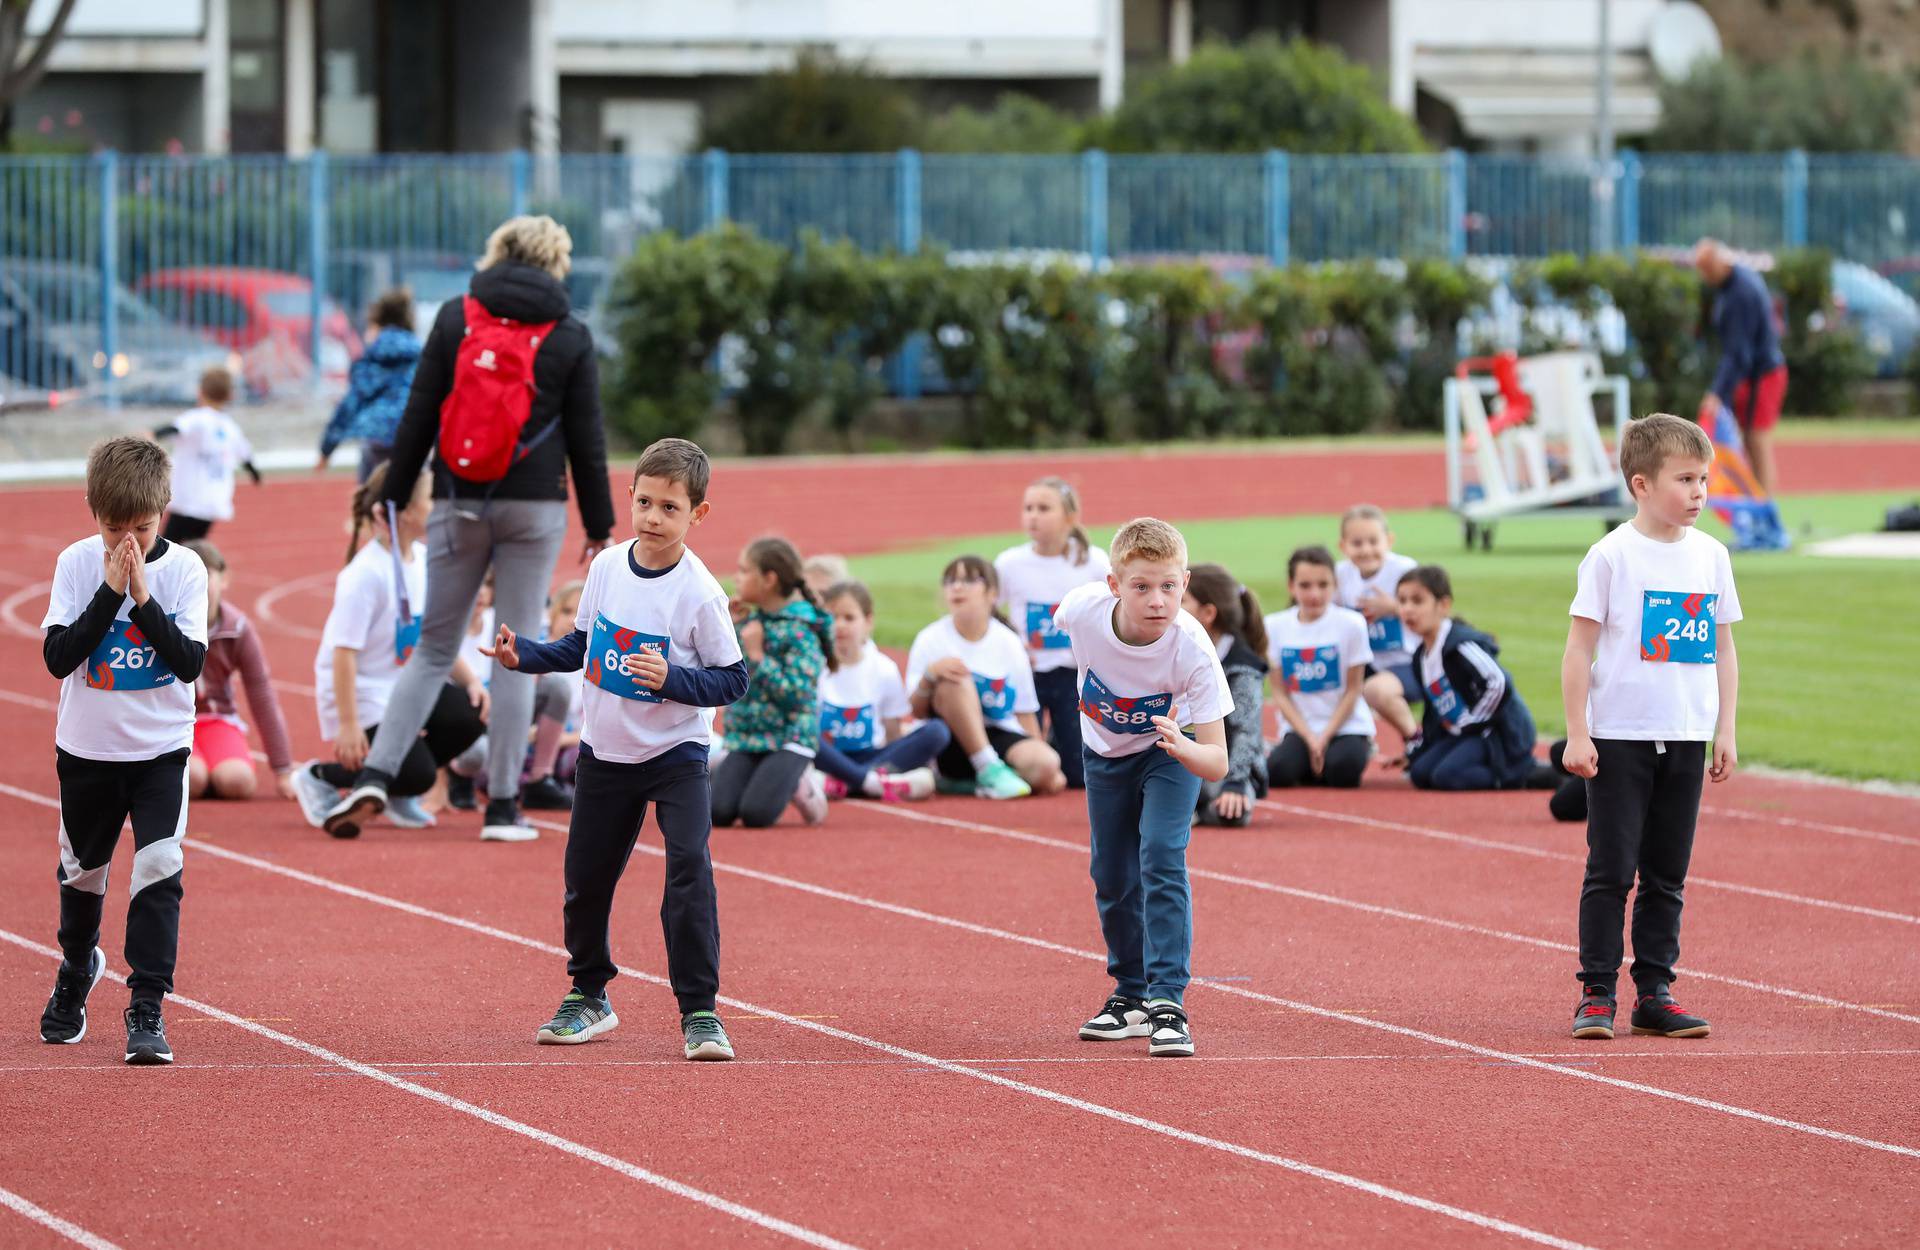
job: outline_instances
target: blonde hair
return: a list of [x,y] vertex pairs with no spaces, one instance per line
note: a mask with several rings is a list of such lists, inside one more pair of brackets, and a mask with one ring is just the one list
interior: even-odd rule
[[495,229],[488,239],[482,256],[476,265],[477,270],[487,270],[504,261],[516,261],[542,269],[557,279],[565,279],[571,267],[572,240],[568,231],[549,215],[511,217]]
[[100,522],[123,524],[158,516],[171,502],[171,462],[165,449],[148,439],[127,436],[108,439],[92,448],[86,465],[86,494],[90,510]]
[[1160,562],[1172,562],[1186,568],[1188,552],[1184,538],[1175,527],[1159,519],[1144,516],[1128,522],[1116,533],[1110,547],[1111,564],[1116,571],[1126,562],[1137,559]]
[[1075,565],[1084,565],[1089,557],[1091,546],[1089,535],[1079,521],[1081,507],[1076,487],[1059,476],[1043,476],[1030,483],[1029,489],[1037,487],[1053,490],[1059,498],[1063,512],[1072,523],[1068,534],[1068,551]]
[[1349,524],[1356,521],[1369,521],[1376,522],[1385,530],[1389,529],[1388,518],[1384,511],[1376,505],[1364,503],[1354,505],[1345,511],[1340,519],[1339,534],[1343,540]]
[[1641,475],[1651,484],[1669,458],[1680,456],[1711,462],[1714,457],[1713,444],[1697,423],[1670,414],[1653,413],[1631,422],[1621,436],[1619,454],[1620,468],[1631,495],[1633,478]]
[[803,565],[803,575],[811,585],[817,578],[829,587],[852,580],[849,564],[844,556],[834,553],[823,553],[807,558]]

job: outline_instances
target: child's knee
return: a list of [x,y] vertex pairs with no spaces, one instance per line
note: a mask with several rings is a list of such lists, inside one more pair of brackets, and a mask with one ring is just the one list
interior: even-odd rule
[[205,797],[210,783],[210,773],[205,764],[197,759],[190,759],[188,767],[188,793],[190,798],[195,799]]
[[222,799],[241,800],[251,798],[257,790],[257,775],[251,764],[237,760],[228,760],[221,763],[212,770],[209,780],[209,787],[213,796]]

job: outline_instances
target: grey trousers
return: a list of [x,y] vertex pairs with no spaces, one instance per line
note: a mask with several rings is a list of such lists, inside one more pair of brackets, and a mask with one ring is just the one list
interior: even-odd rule
[[[572,702],[572,685],[564,674],[548,673],[535,678],[534,718],[565,722]],[[469,748],[447,766],[451,771],[463,777],[477,777],[491,758],[490,736],[484,733]]]
[[[427,591],[420,644],[403,668],[378,727],[366,767],[391,774],[397,771],[428,717],[458,655],[475,600],[490,566],[494,571],[494,618],[520,635],[538,637],[551,578],[566,534],[567,504],[561,501],[494,500],[483,514],[479,502],[438,499],[428,524]],[[535,679],[494,664],[490,680],[488,794],[495,799],[517,796],[533,709]]]

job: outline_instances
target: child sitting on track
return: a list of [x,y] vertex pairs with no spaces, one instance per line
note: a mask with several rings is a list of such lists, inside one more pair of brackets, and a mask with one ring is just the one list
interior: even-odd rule
[[905,733],[904,721],[911,711],[898,665],[871,643],[875,609],[869,590],[858,581],[845,581],[828,588],[822,600],[832,619],[838,668],[821,676],[819,686],[820,739],[816,764],[825,775],[829,798],[843,798],[850,794],[892,801],[925,799],[935,791],[935,779],[927,765],[950,743],[951,733],[942,721],[930,720]]
[[170,468],[165,450],[143,439],[115,437],[96,446],[88,457],[85,494],[100,530],[63,549],[55,564],[42,653],[49,672],[61,682],[55,736],[59,794],[59,944],[63,957],[39,1029],[45,1043],[79,1043],[87,1032],[87,999],[106,969],[105,955],[97,946],[110,864],[124,824],[132,824],[134,844],[124,955],[130,969],[125,1062],[164,1065],[174,1058],[164,1032],[161,1003],[172,988],[178,938],[187,794],[185,773],[194,738],[194,686],[206,657],[208,594],[204,567],[195,554],[159,536],[162,513],[168,505]]
[[699,446],[673,437],[648,446],[636,465],[630,512],[636,538],[600,553],[591,564],[572,632],[545,643],[523,641],[502,625],[493,654],[504,667],[533,673],[585,671],[583,738],[566,854],[564,928],[572,984],[553,1019],[536,1032],[540,1044],[583,1044],[619,1023],[605,991],[617,972],[608,934],[613,897],[651,802],[667,853],[662,918],[670,983],[680,1008],[684,1056],[691,1060],[732,1060],[734,1051],[714,1007],[719,986],[719,932],[714,878],[708,852],[712,803],[707,765],[711,709],[739,700],[749,682],[724,590],[686,545],[687,533],[709,514],[710,462]]
[[1026,646],[996,610],[997,582],[992,566],[977,555],[963,555],[948,563],[941,577],[948,615],[920,630],[909,651],[906,676],[912,713],[920,719],[938,719],[948,727],[953,741],[935,758],[941,789],[1000,800],[1055,793],[1067,786],[1058,754],[1041,739],[1035,715],[1038,705]]
[[1275,700],[1282,720],[1282,736],[1268,761],[1268,779],[1275,788],[1316,785],[1338,788],[1358,787],[1374,747],[1374,722],[1361,696],[1363,676],[1373,659],[1364,616],[1334,603],[1335,571],[1332,555],[1321,545],[1294,550],[1288,562],[1288,583],[1295,606],[1267,618],[1268,656],[1273,668]]
[[1108,584],[1076,588],[1061,602],[1055,622],[1070,637],[1080,683],[1080,705],[1086,756],[1092,875],[1114,989],[1105,1005],[1079,1029],[1081,1039],[1102,1040],[1147,1036],[1151,1056],[1191,1056],[1195,1048],[1182,1000],[1190,977],[1192,913],[1185,854],[1202,782],[1223,780],[1230,766],[1223,718],[1235,709],[1215,647],[1198,621],[1181,609],[1188,582],[1186,545],[1178,530],[1163,521],[1142,517],[1123,526],[1113,540]]
[[1535,723],[1506,671],[1497,663],[1498,646],[1489,636],[1452,617],[1452,592],[1449,577],[1441,567],[1425,564],[1404,575],[1397,589],[1402,621],[1420,642],[1413,658],[1426,695],[1423,731],[1407,743],[1406,768],[1416,788],[1451,791],[1552,787],[1551,770],[1534,760]]
[[740,644],[751,678],[746,694],[726,712],[724,744],[727,751],[713,777],[713,822],[718,826],[771,827],[790,803],[808,825],[821,824],[828,810],[824,780],[813,766],[819,739],[818,692],[821,673],[836,670],[832,621],[804,580],[800,553],[785,539],[765,537],[748,544],[739,557],[734,605]]
[[1053,627],[1053,614],[1065,594],[1080,585],[1103,582],[1110,570],[1106,552],[1093,548],[1079,520],[1080,506],[1074,487],[1059,477],[1042,477],[1027,487],[1022,504],[1022,522],[1030,542],[1005,550],[993,561],[1001,598],[1028,647],[1039,708],[1037,719],[1072,789],[1084,788],[1084,780],[1075,671],[1066,639]]
[[1249,824],[1255,801],[1269,793],[1268,767],[1263,732],[1263,686],[1270,665],[1264,657],[1268,641],[1257,597],[1225,568],[1215,563],[1193,566],[1183,608],[1205,628],[1220,659],[1234,706],[1224,721],[1229,767],[1223,780],[1202,783],[1196,816],[1202,825],[1243,826]]
[[1655,414],[1631,423],[1622,434],[1619,465],[1637,505],[1636,517],[1594,545],[1580,565],[1562,671],[1563,696],[1569,731],[1563,759],[1567,770],[1587,779],[1589,852],[1579,907],[1580,997],[1573,1025],[1574,1038],[1612,1038],[1626,896],[1633,889],[1633,1033],[1680,1037],[1707,1037],[1709,1022],[1682,1009],[1671,997],[1687,873],[1705,772],[1717,783],[1731,777],[1736,764],[1735,721],[1738,669],[1731,628],[1742,616],[1727,549],[1694,527],[1706,498],[1713,447],[1698,426],[1675,416]]
[[288,732],[273,686],[265,651],[249,619],[223,597],[229,579],[226,559],[209,541],[202,539],[181,544],[198,555],[207,570],[209,639],[203,670],[194,687],[196,695],[194,745],[188,766],[189,792],[191,798],[248,799],[256,792],[257,774],[232,687],[233,675],[239,673],[281,798],[296,798]]
[[1417,566],[1417,561],[1392,551],[1393,536],[1384,512],[1374,505],[1362,504],[1351,507],[1341,518],[1339,547],[1343,558],[1334,569],[1337,605],[1360,613],[1367,621],[1369,646],[1373,656],[1361,691],[1368,707],[1408,740],[1419,731],[1410,706],[1425,698],[1413,669],[1412,654],[1417,641],[1408,635],[1398,615],[1397,589],[1400,578]]
[[[295,774],[296,795],[309,824],[322,829],[341,793],[353,785],[401,671],[418,642],[426,585],[424,533],[433,505],[430,476],[420,476],[406,506],[391,520],[379,510],[388,467],[382,464],[353,494],[349,560],[336,578],[334,597],[314,662],[317,710],[322,737],[335,742],[334,760],[304,764]],[[439,770],[482,735],[487,708],[487,689],[463,662],[456,662],[419,737],[413,742],[388,791],[387,817],[401,828],[425,828],[435,821],[417,800],[434,786]],[[362,828],[357,819],[337,822],[329,833],[338,838],[357,838]],[[360,547],[361,532],[371,530],[373,540]]]

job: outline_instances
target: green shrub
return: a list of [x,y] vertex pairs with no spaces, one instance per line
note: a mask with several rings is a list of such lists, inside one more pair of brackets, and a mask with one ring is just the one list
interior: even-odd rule
[[1832,255],[1823,249],[1813,248],[1782,253],[1767,279],[1783,301],[1785,329],[1781,344],[1790,376],[1784,410],[1794,415],[1841,415],[1853,409],[1860,387],[1874,375],[1873,359],[1857,332],[1839,316],[1832,297]]
[[841,62],[830,55],[803,52],[791,67],[752,78],[741,93],[712,112],[702,124],[698,147],[749,153],[858,153],[891,151],[917,143],[921,127],[920,114],[911,94],[899,83],[856,63]]
[[1219,435],[1231,429],[1240,404],[1213,366],[1214,334],[1226,327],[1224,286],[1211,270],[1198,264],[1165,267],[1118,269],[1111,275],[1110,286],[1125,311],[1118,345],[1120,386],[1132,415],[1131,434],[1139,439],[1160,440]]

